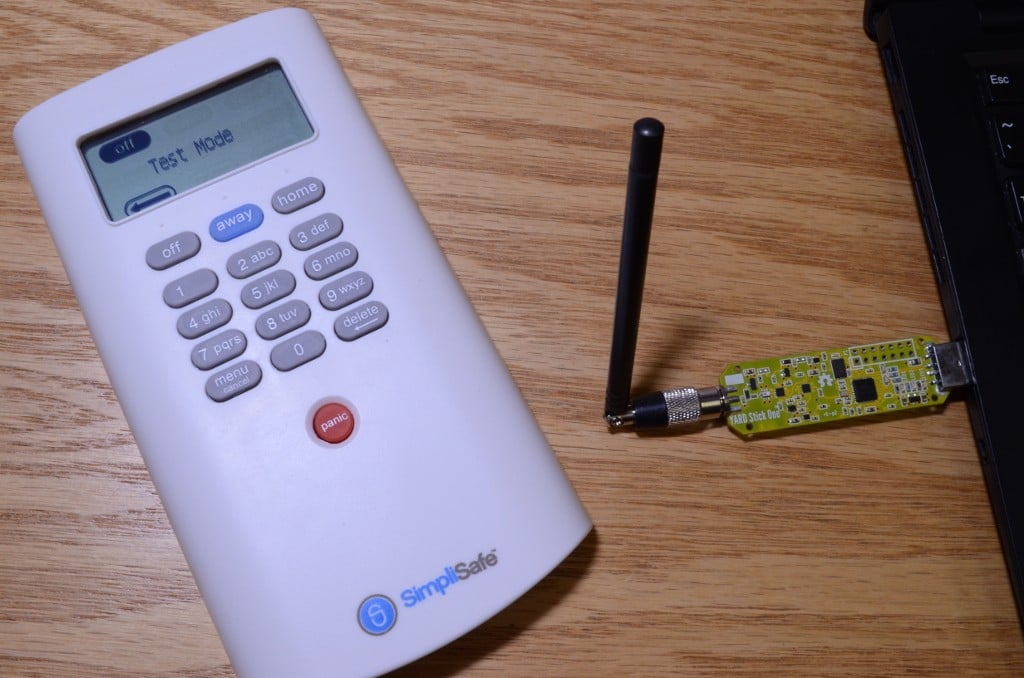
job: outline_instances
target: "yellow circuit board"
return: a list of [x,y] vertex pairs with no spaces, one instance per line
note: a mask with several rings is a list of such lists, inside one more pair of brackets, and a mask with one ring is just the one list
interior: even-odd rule
[[934,339],[923,336],[891,341],[732,364],[721,375],[720,386],[730,391],[730,405],[727,417],[728,426],[739,434],[748,435],[782,431],[808,425],[831,423],[866,416],[940,405],[945,402],[949,394],[940,387],[933,353]]

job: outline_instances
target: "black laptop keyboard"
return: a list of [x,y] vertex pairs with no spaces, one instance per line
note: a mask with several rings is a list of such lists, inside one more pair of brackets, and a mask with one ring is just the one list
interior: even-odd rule
[[1024,61],[1018,63],[981,67],[978,72],[981,89],[996,159],[996,170],[1003,185],[1005,195],[1010,208],[1008,212],[1013,223],[1011,228],[1017,251],[1019,273],[1024,274]]

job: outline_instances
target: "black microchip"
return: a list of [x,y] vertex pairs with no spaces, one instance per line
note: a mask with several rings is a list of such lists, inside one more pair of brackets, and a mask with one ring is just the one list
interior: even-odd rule
[[753,391],[757,390],[757,383],[756,379],[752,377],[752,378],[749,379],[749,388]]
[[802,387],[801,388],[802,392],[806,394],[811,392],[811,387],[809,384],[805,383],[800,386]]
[[841,357],[830,360],[834,376],[838,379],[845,379],[848,375],[845,361]]
[[855,401],[859,403],[874,401],[878,399],[878,395],[876,385],[872,377],[857,379],[852,381],[852,385]]
[[780,387],[776,389],[775,393],[777,397],[784,397],[785,393],[784,388]]

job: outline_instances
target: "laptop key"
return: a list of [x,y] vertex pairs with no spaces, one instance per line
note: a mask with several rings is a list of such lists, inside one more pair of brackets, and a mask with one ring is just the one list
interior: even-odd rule
[[1018,66],[988,67],[980,72],[984,82],[989,102],[993,103],[1020,102],[1024,101],[1024,67]]
[[1024,227],[1024,177],[1014,177],[1008,181],[1009,196],[1014,203],[1015,207],[1014,213],[1016,217],[1018,226]]
[[998,141],[1000,156],[1005,163],[1011,165],[1024,165],[1024,111],[1014,110],[995,110],[992,116]]

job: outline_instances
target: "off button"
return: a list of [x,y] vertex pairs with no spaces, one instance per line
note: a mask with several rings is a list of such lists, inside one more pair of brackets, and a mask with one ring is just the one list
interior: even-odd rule
[[332,401],[318,408],[313,418],[313,426],[314,432],[319,439],[330,444],[338,444],[348,439],[354,430],[355,420],[353,413],[347,406]]

